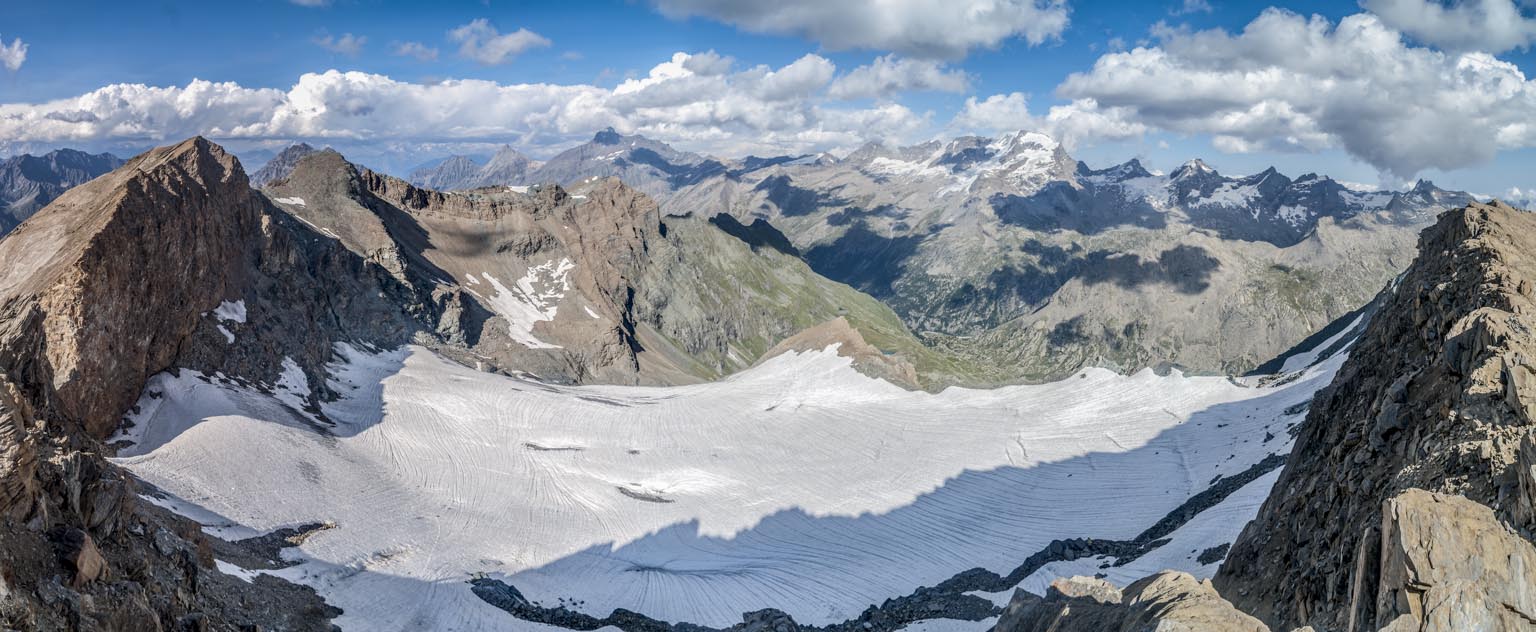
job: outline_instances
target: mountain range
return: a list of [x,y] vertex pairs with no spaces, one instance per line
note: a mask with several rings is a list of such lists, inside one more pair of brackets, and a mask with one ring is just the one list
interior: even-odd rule
[[39,156],[24,154],[0,160],[0,232],[7,231],[52,201],[66,190],[95,178],[121,166],[124,161],[108,153],[94,155],[70,149],[61,149]]
[[1311,173],[1293,179],[1271,169],[1249,176],[1229,178],[1196,159],[1165,175],[1151,173],[1135,160],[1097,171],[1072,158],[1058,142],[1043,134],[1024,132],[994,138],[966,137],[908,147],[865,146],[840,159],[826,155],[726,161],[678,151],[656,141],[607,131],[516,178],[455,180],[442,171],[416,175],[451,187],[576,182],[595,177],[616,176],[655,197],[666,215],[731,216],[745,226],[761,220],[780,233],[816,272],[859,289],[889,305],[926,343],[993,368],[991,383],[1058,378],[1088,364],[1129,370],[1174,364],[1194,371],[1231,373],[1252,370],[1328,323],[1354,311],[1406,265],[1416,234],[1441,211],[1473,201],[1471,194],[1443,190],[1424,180],[1402,192],[1363,190]]

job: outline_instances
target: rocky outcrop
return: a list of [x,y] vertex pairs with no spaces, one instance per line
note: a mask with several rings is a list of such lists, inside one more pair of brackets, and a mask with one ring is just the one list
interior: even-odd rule
[[1350,621],[1348,628],[1394,632],[1426,630],[1515,630],[1536,628],[1536,547],[1501,522],[1490,507],[1459,497],[1413,489],[1388,500],[1382,510],[1380,576],[1375,596],[1375,620]]
[[1321,630],[1367,630],[1390,625],[1418,630],[1517,629],[1472,625],[1492,621],[1518,622],[1528,616],[1533,587],[1516,579],[1529,576],[1533,463],[1529,365],[1536,356],[1536,216],[1496,204],[1472,206],[1446,213],[1420,238],[1420,255],[1402,277],[1330,386],[1316,396],[1285,470],[1259,514],[1233,546],[1214,583],[1235,604],[1279,629],[1306,624]]
[[1018,589],[994,628],[995,632],[1134,632],[1155,630],[1161,632],[1269,632],[1269,628],[1258,620],[1239,611],[1217,594],[1208,581],[1202,582],[1186,573],[1166,571],[1138,581],[1121,590],[1100,579],[1077,577],[1055,580],[1043,598]]
[[860,332],[852,327],[845,317],[839,317],[803,331],[781,342],[762,356],[764,360],[789,352],[820,351],[835,345],[839,356],[846,357],[864,374],[880,378],[907,388],[919,388],[921,382],[915,367],[908,361],[898,356],[889,355],[868,343]]

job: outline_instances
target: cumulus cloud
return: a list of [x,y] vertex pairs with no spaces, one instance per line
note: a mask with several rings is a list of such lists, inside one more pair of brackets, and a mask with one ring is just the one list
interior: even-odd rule
[[164,142],[198,134],[225,141],[258,142],[275,139],[300,138],[378,146],[441,143],[508,142],[533,151],[568,146],[609,125],[625,133],[640,133],[687,148],[731,155],[792,153],[853,147],[869,139],[907,141],[931,127],[930,119],[896,103],[881,103],[871,107],[846,107],[824,94],[837,69],[830,60],[812,54],[778,68],[759,66],[732,71],[730,63],[716,54],[676,54],[640,78],[627,80],[610,90],[590,85],[508,84],[482,80],[448,80],[429,84],[399,81],[379,74],[331,71],[306,74],[287,90],[243,87],[237,84],[194,81],[184,86],[110,85],[76,97],[35,104],[0,104],[0,137],[15,142]]
[[724,56],[711,49],[707,51],[687,56],[682,63],[687,70],[702,76],[711,76],[723,74],[728,71],[734,63],[734,59],[728,56]]
[[1525,16],[1513,0],[1461,0],[1448,6],[1437,1],[1423,0],[1362,0],[1361,5],[1381,18],[1383,23],[1408,35],[1421,42],[1454,52],[1479,50],[1498,54],[1515,48],[1526,49],[1536,40],[1536,20]]
[[1029,111],[1027,95],[1019,92],[993,95],[979,101],[975,96],[967,98],[963,108],[956,116],[952,122],[953,127],[973,133],[987,134],[1033,128],[1038,122]]
[[971,80],[970,76],[962,70],[948,68],[940,63],[928,60],[915,60],[886,55],[875,59],[873,63],[856,68],[833,83],[829,90],[831,96],[838,99],[885,98],[901,92],[914,91],[935,91],[961,93],[968,88]]
[[448,31],[448,39],[460,45],[459,55],[485,65],[496,65],[509,62],[524,52],[534,48],[549,47],[552,41],[524,27],[510,33],[502,34],[485,19],[481,18]]
[[702,17],[731,24],[747,31],[805,37],[833,50],[862,49],[892,51],[915,57],[952,59],[965,56],[973,48],[994,48],[1005,40],[1018,37],[1034,46],[1060,37],[1067,26],[1070,12],[1064,0],[780,0],[772,3],[735,0],[651,0],[658,10],[670,18]]
[[1138,137],[1149,131],[1146,125],[1131,119],[1131,112],[1120,108],[1102,108],[1090,99],[1079,100],[1068,104],[1050,107],[1045,116],[1035,116],[1030,112],[1027,95],[1017,92],[993,95],[982,100],[970,96],[950,124],[951,128],[959,132],[988,135],[1024,130],[1044,132],[1055,138],[1069,149],[1104,140],[1122,140]]
[[1536,146],[1536,87],[1516,66],[1483,53],[1451,53],[1407,44],[1400,33],[1369,12],[1346,17],[1336,25],[1321,16],[1308,17],[1269,8],[1236,35],[1219,30],[1156,29],[1157,45],[1101,56],[1090,71],[1069,75],[1056,92],[1080,105],[1074,114],[1080,121],[1101,115],[1107,123],[1120,122],[1186,134],[1210,134],[1219,150],[1238,152],[1339,148],[1395,177],[1406,178],[1428,168],[1453,169],[1488,162],[1499,149]]
[[339,37],[328,35],[314,37],[312,41],[317,45],[331,52],[353,57],[357,56],[366,42],[367,38],[362,36],[355,36],[350,33],[346,33]]
[[412,42],[402,42],[394,44],[392,48],[392,54],[405,57],[413,57],[420,61],[426,62],[438,60],[439,52],[437,48],[428,46],[419,42],[410,41]]
[[14,38],[10,44],[6,45],[2,37],[0,37],[0,66],[4,66],[9,71],[14,72],[20,69],[27,57],[28,45],[19,38]]

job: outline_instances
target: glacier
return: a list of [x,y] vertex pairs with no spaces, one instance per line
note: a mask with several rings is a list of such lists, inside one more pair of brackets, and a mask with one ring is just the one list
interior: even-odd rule
[[[673,387],[564,386],[476,371],[417,347],[371,351],[338,344],[328,384],[341,397],[307,412],[293,394],[303,376],[285,376],[281,384],[257,385],[186,370],[151,379],[114,460],[154,487],[147,498],[200,521],[215,536],[238,539],[311,522],[332,525],[284,552],[293,565],[276,571],[219,566],[248,580],[263,572],[308,585],[346,612],[335,622],[343,629],[553,630],[512,616],[475,596],[467,581],[484,576],[504,581],[538,604],[602,616],[621,607],[661,620],[724,627],[741,621],[741,613],[771,607],[786,611],[802,624],[825,625],[856,617],[865,608],[979,566],[1003,574],[1057,538],[1133,539],[1196,493],[1290,449],[1288,430],[1343,360],[1342,354],[1280,377],[1237,378],[1086,369],[1060,382],[982,390],[908,391],[858,373],[836,348],[780,355],[719,382]],[[1101,572],[1121,582],[1167,567],[1210,576],[1217,566],[1196,560],[1199,550],[1234,540],[1278,476],[1278,469],[1248,483],[1171,532],[1168,543],[1121,567],[1099,558],[1049,563],[1019,585],[1037,593],[1055,576]],[[983,630],[990,622],[931,619],[908,629]],[[978,595],[1005,604],[1011,590]]]

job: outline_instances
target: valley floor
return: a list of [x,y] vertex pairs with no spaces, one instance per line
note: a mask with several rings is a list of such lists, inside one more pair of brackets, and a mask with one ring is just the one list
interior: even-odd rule
[[[302,410],[303,375],[295,370],[269,391],[187,371],[152,379],[116,461],[169,495],[155,500],[203,522],[214,535],[238,539],[305,523],[334,522],[286,552],[297,565],[267,572],[313,587],[345,613],[336,623],[346,630],[433,629],[456,630],[544,629],[483,602],[470,590],[471,577],[497,578],[544,607],[560,606],[601,617],[621,607],[658,619],[724,627],[741,621],[741,613],[771,607],[786,611],[803,624],[825,625],[853,618],[866,608],[978,566],[1005,574],[1057,538],[1132,539],[1193,496],[1273,455],[1289,453],[1289,428],[1343,360],[1336,356],[1285,381],[1088,370],[1056,383],[985,390],[907,391],[860,374],[832,350],[784,355],[720,382],[683,387],[563,387],[474,371],[415,347],[372,354],[340,345],[331,385],[343,397],[314,411]],[[1210,576],[1218,564],[1197,559],[1209,547],[1231,542],[1257,510],[1279,472],[1275,470],[1242,486],[1174,531],[1170,542],[1121,567],[1098,558],[1050,563],[1020,584],[1037,593],[1057,575],[1104,573],[1120,584],[1166,567]],[[932,620],[908,629],[973,631],[986,623]],[[1003,605],[1011,590],[981,595]]]

